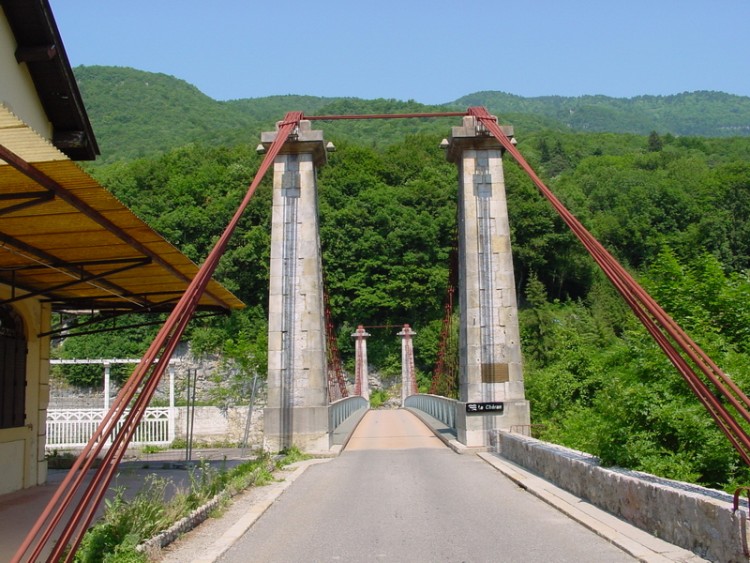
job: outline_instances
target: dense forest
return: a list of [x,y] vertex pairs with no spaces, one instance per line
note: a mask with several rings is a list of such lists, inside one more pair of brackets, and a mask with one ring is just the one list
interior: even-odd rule
[[[516,165],[508,161],[506,174],[528,398],[542,438],[599,455],[603,462],[718,487],[748,484],[749,472],[684,383],[563,224]],[[686,136],[671,132],[631,133],[574,131],[546,115],[518,115],[518,148],[559,197],[741,387],[750,387],[750,138]],[[383,325],[409,323],[416,328],[415,351],[423,389],[428,385],[435,360],[456,227],[456,171],[437,146],[452,122],[404,124],[386,133],[389,125],[321,126],[337,148],[319,174],[322,249],[327,285],[344,361],[352,363],[351,333],[358,323]],[[240,121],[193,123],[208,136],[193,138],[190,130],[140,156],[117,135],[99,139],[110,154],[104,163],[89,168],[101,183],[196,262],[201,261],[236,207],[260,161],[254,150],[261,129],[273,125],[249,100],[225,103],[245,115],[242,137],[231,137]],[[270,183],[267,179],[258,192],[220,266],[218,278],[249,305],[244,312],[193,327],[190,336],[197,350],[216,350],[246,358],[261,371],[264,363],[270,221]],[[330,113],[372,113],[419,106],[413,102],[283,97],[268,103],[276,116],[310,102],[309,110]],[[69,339],[61,353],[73,355],[137,354],[148,334],[140,334],[119,342],[109,336]],[[371,363],[386,374],[400,371],[400,345],[390,332],[367,342]],[[96,130],[108,117],[101,99],[89,107]],[[88,104],[91,95],[84,85],[94,82],[88,69],[78,69]],[[123,143],[123,157],[118,157],[113,139]],[[188,127],[175,113],[173,128]],[[200,99],[201,94],[185,84],[190,96]],[[166,97],[164,112],[175,101]],[[138,130],[138,116],[128,126]],[[700,111],[699,95],[691,98]]]

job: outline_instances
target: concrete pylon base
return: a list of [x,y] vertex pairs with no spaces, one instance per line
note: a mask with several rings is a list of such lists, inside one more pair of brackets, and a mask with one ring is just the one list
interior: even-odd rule
[[489,433],[496,430],[515,431],[522,433],[528,427],[530,414],[529,401],[525,400],[505,401],[503,414],[496,414],[491,412],[475,413],[466,413],[466,402],[459,402],[457,406],[456,421],[457,440],[468,447],[490,446]]
[[272,452],[280,451],[286,447],[293,445],[298,447],[301,451],[309,453],[316,452],[327,452],[330,448],[329,421],[329,411],[327,406],[312,406],[308,407],[295,407],[291,409],[284,409],[276,407],[265,407],[264,412],[264,434],[265,446]]

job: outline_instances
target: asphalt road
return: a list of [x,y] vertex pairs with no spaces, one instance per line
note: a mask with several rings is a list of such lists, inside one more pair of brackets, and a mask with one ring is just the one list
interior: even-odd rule
[[370,411],[363,420],[343,453],[328,463],[310,467],[219,560],[223,562],[405,561],[508,562],[606,562],[635,561],[630,556],[521,489],[476,456],[455,454],[444,446],[416,417],[404,410]]

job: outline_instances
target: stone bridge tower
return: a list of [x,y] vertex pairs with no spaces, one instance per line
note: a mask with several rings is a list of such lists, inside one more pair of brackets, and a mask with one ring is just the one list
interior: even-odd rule
[[[312,130],[310,122],[303,120],[287,140],[274,163],[271,255],[270,264],[268,370],[268,405],[264,412],[264,437],[268,448],[276,451],[295,445],[306,451],[327,451],[329,447],[326,341],[316,175],[317,169],[327,161],[322,131]],[[277,132],[263,132],[260,140],[266,148],[274,141]]]
[[[502,158],[503,152],[500,144],[474,116],[466,116],[461,127],[454,127],[447,151],[447,158],[459,166],[458,208],[460,339],[459,375],[460,381],[459,398],[463,407],[457,415],[458,441],[470,446],[486,445],[488,431],[529,425],[529,407],[524,390],[516,296]],[[512,137],[512,127],[503,127],[504,132]]]

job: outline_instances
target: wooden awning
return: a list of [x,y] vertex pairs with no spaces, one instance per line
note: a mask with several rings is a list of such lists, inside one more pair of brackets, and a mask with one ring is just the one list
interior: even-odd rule
[[[38,295],[51,302],[54,310],[98,310],[166,311],[172,308],[199,269],[196,265],[142,221],[77,165],[0,104],[0,282],[12,287],[13,296],[0,304]],[[200,309],[225,310],[245,307],[241,301],[217,282],[211,281],[199,304]]]

